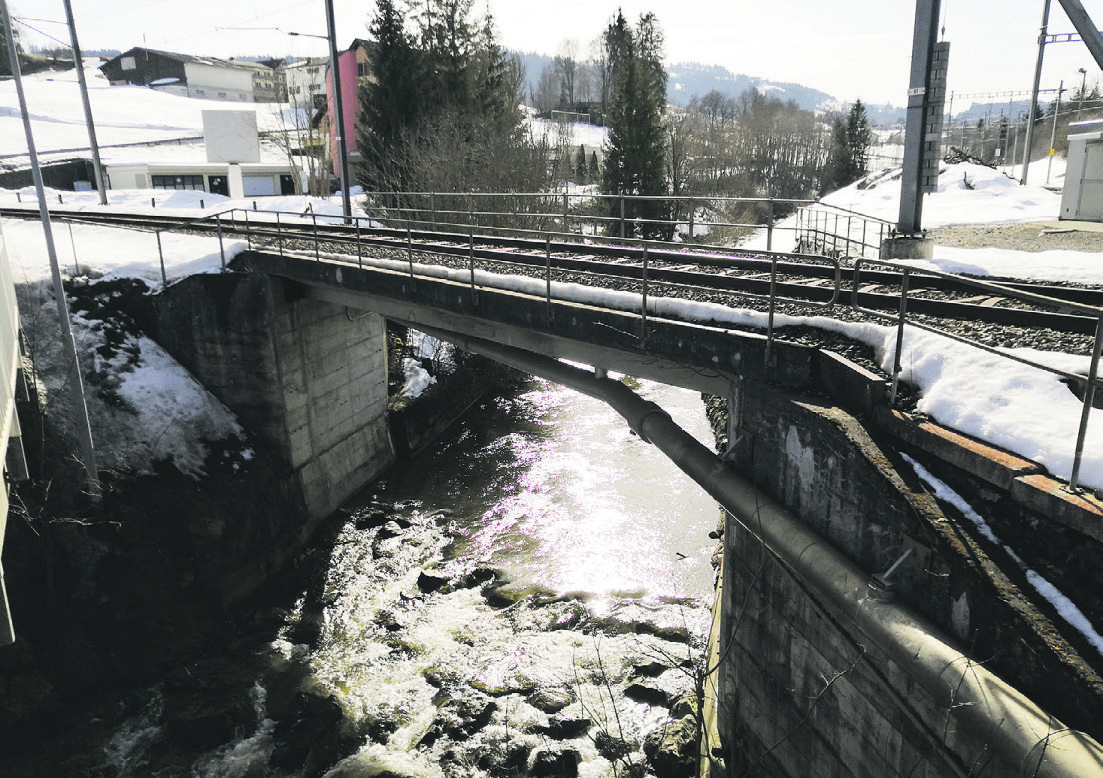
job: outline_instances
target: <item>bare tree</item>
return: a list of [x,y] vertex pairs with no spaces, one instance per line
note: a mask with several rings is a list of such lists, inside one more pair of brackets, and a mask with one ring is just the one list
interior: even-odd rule
[[560,47],[560,54],[554,58],[554,65],[559,84],[559,94],[561,103],[572,107],[578,99],[578,88],[581,67],[577,55],[578,44],[572,40],[565,40]]

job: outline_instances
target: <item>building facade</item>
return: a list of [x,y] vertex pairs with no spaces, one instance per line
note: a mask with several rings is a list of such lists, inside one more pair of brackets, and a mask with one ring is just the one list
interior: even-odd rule
[[220,59],[135,47],[105,63],[99,68],[112,85],[140,85],[181,96],[238,102],[280,102],[286,97],[286,86],[281,69],[258,63]]

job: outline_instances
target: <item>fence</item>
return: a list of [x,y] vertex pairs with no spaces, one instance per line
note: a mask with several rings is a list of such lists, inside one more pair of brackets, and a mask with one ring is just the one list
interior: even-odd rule
[[587,192],[537,193],[497,193],[375,192],[368,194],[364,209],[369,217],[395,225],[433,231],[466,231],[475,228],[497,234],[551,236],[566,240],[635,239],[664,236],[666,240],[691,244],[732,237],[745,237],[761,229],[766,232],[767,250],[773,250],[775,231],[794,232],[793,243],[797,242],[794,228],[778,223],[798,206],[815,201],[780,198],[745,198],[729,197],[606,195]]
[[798,252],[837,257],[856,257],[879,258],[882,244],[892,233],[895,226],[890,222],[843,208],[818,203],[814,205],[800,208],[796,217],[798,241]]
[[[964,286],[981,290],[989,294],[1049,306],[1096,319],[1094,342],[1088,376],[1084,376],[1049,366],[915,320],[907,321],[909,275],[917,269],[905,263],[883,260],[875,261],[861,259],[856,262],[854,268],[852,308],[866,315],[897,322],[897,333],[890,392],[890,403],[894,400],[902,367],[901,360],[905,324],[934,333],[1002,357],[1058,375],[1067,380],[1084,386],[1083,407],[1077,437],[1069,486],[1072,491],[1077,489],[1085,440],[1096,388],[1099,383],[1098,371],[1103,342],[1103,308],[1070,302],[1014,289],[1004,285],[924,268],[922,274],[951,279]],[[859,306],[857,300],[862,266],[872,264],[896,269],[902,272],[901,295],[898,312],[895,316]]]

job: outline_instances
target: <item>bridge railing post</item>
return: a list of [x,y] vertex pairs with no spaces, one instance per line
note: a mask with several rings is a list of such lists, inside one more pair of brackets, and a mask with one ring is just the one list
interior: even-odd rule
[[155,233],[158,250],[163,287],[167,287],[167,276],[165,266],[161,236],[161,231],[159,230],[155,232]]
[[626,228],[625,221],[626,210],[625,209],[625,198],[622,194],[619,199],[619,207],[620,211],[619,224],[619,237],[623,240],[625,237]]
[[407,224],[407,252],[409,267],[409,275],[412,280],[414,277],[413,255],[412,232],[412,228]]
[[1085,389],[1084,401],[1077,439],[1072,470],[1070,478],[1070,490],[1076,490],[1077,486],[1090,413],[1093,407],[1100,359],[1103,348],[1103,315],[1097,321],[1094,344],[1087,382]]
[[648,339],[647,310],[648,290],[648,248],[645,242],[642,247],[642,288],[641,311],[641,327],[640,340],[642,345],[646,346]]
[[355,224],[356,240],[358,265],[361,269],[363,266],[363,261],[361,237],[361,227],[360,223],[361,221],[360,217],[355,217]]
[[317,216],[316,212],[312,209],[311,210],[313,229],[313,238],[316,261],[320,261],[319,236],[318,233]]
[[278,248],[278,252],[283,255],[282,234],[280,216],[280,212],[276,211],[277,242]]
[[247,242],[247,246],[250,251],[253,247],[249,219],[249,213],[248,209],[243,209],[244,216],[244,220]]
[[221,261],[221,268],[222,272],[226,272],[226,260],[223,236],[221,213],[217,213],[216,216],[217,232],[219,244]]
[[545,255],[546,261],[545,266],[546,288],[547,323],[550,328],[553,317],[551,286],[551,278],[550,274],[551,268],[551,240],[550,236],[545,236]]
[[772,251],[774,224],[774,202],[772,198],[770,198],[767,203],[768,207],[767,218],[767,251]]
[[475,283],[474,252],[473,228],[469,224],[469,261],[470,283],[472,302],[473,308],[476,303],[476,287]]
[[768,324],[767,341],[765,353],[765,365],[770,366],[772,357],[772,347],[774,335],[774,325],[776,302],[776,289],[777,259],[775,255],[770,258],[771,266],[768,317]]
[[901,287],[901,298],[899,308],[897,330],[897,338],[895,346],[893,370],[889,395],[889,403],[890,407],[894,404],[897,394],[900,374],[902,370],[902,364],[901,360],[903,347],[907,305],[907,298],[910,276],[910,270],[905,268],[902,272]]

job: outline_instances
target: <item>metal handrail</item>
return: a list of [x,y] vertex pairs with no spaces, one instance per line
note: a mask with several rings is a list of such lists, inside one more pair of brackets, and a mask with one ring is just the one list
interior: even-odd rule
[[[822,247],[823,251],[814,252],[849,257],[873,255],[869,258],[879,258],[882,244],[895,230],[895,224],[886,220],[841,207],[822,203],[798,209],[796,218],[799,243],[815,249]],[[852,253],[852,247],[857,247],[857,253]],[[855,236],[856,225],[860,235]]]
[[[810,204],[815,200],[789,198],[674,195],[616,195],[581,192],[526,193],[518,192],[368,192],[368,202],[376,201],[379,210],[396,212],[399,220],[404,220],[403,214],[429,212],[433,218],[415,220],[425,224],[441,223],[445,226],[478,227],[482,229],[520,229],[516,227],[496,227],[475,223],[475,217],[516,220],[527,219],[544,219],[558,221],[563,225],[563,234],[593,237],[608,224],[617,224],[616,237],[629,239],[627,227],[630,221],[676,228],[687,223],[691,241],[698,227],[750,229],[766,228],[768,251],[772,246],[774,229],[791,230],[795,228],[778,226],[775,216],[776,207]],[[764,222],[699,221],[696,217],[698,206],[718,203],[764,205],[767,213]],[[624,204],[632,202],[664,202],[687,207],[687,219],[638,217],[628,220]],[[572,212],[572,201],[579,207],[602,201],[619,204],[620,215]],[[496,202],[507,200],[513,204],[512,210],[476,210],[473,204],[488,200]],[[517,207],[520,202],[535,199],[540,205],[555,203],[556,210],[525,211]],[[439,222],[438,216],[467,217],[466,221]],[[428,200],[423,208],[410,204],[417,199]],[[438,198],[453,205],[438,208]],[[384,203],[389,197],[395,204],[390,207]],[[453,204],[461,201],[466,206],[462,209]],[[577,232],[571,229],[572,222],[578,225]]]
[[[997,283],[926,268],[920,269],[906,263],[886,260],[871,260],[862,258],[855,261],[851,309],[866,315],[897,322],[897,333],[890,392],[890,404],[895,398],[902,366],[901,361],[905,322],[916,328],[937,334],[1010,360],[1031,366],[1078,383],[1085,382],[1084,399],[1069,485],[1070,491],[1077,489],[1085,439],[1096,388],[1100,384],[1099,365],[1103,344],[1103,307],[1082,304],[1016,289]],[[996,348],[948,331],[917,321],[907,321],[907,300],[909,276],[914,272],[944,278],[997,295],[1053,307],[1071,313],[1096,318],[1095,336],[1088,376],[1070,372]],[[860,271],[864,265],[876,265],[901,271],[902,276],[900,304],[896,316],[859,306]]]
[[[768,300],[767,338],[764,361],[770,365],[775,333],[775,310],[778,303],[792,303],[812,308],[830,309],[838,303],[842,290],[842,267],[838,257],[818,256],[809,258],[826,262],[835,269],[830,299],[820,302],[793,298],[776,294],[778,255],[770,256],[770,293],[766,295],[749,292],[732,292],[738,296]],[[641,241],[642,254],[641,287],[641,321],[640,334],[641,344],[645,344],[647,337],[648,300],[652,288],[666,286],[705,289],[694,285],[654,279],[649,271],[648,248],[656,242]],[[474,228],[468,226],[466,234],[452,234],[450,237],[466,239],[466,249],[453,249],[449,253],[455,256],[465,255],[468,260],[468,282],[473,298],[477,293],[474,262],[476,257]],[[549,323],[551,318],[552,284],[551,238],[559,233],[542,232],[545,241],[542,259]],[[410,277],[415,278],[413,257],[414,249],[410,227],[407,225],[406,240],[407,264]],[[357,263],[362,268],[364,264],[359,221],[366,217],[354,217]],[[315,261],[322,261],[316,216],[314,220],[313,251]],[[266,212],[276,214],[277,243],[282,246],[280,212]],[[246,220],[247,239],[251,242],[250,223]],[[506,259],[496,259],[503,264],[515,264]]]

